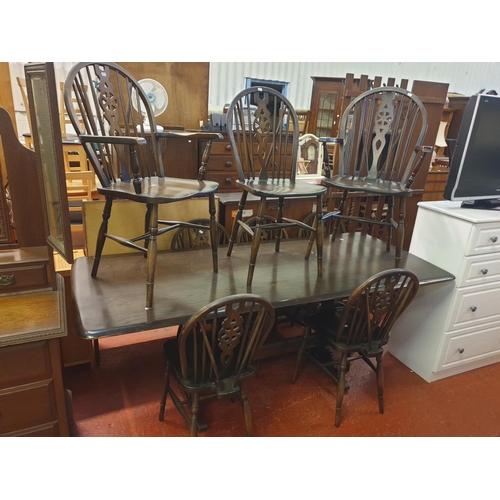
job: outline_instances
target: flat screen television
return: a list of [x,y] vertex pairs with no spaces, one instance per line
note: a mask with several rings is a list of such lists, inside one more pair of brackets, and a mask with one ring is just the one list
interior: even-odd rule
[[500,96],[481,93],[471,97],[465,109],[457,140],[451,160],[449,174],[444,193],[444,199],[455,201],[461,200],[464,208],[500,209]]

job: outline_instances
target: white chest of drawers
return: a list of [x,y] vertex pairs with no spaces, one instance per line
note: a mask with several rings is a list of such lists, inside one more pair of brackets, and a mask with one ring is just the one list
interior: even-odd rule
[[460,202],[438,201],[436,202],[420,202],[409,252],[446,270],[456,277],[455,281],[441,284],[422,287],[414,301],[394,326],[388,348],[389,352],[429,382],[500,361],[500,211],[461,208]]

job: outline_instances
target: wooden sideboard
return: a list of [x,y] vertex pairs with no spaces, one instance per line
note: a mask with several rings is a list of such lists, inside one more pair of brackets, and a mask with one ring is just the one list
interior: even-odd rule
[[0,296],[0,436],[68,436],[69,432],[66,406],[62,375],[59,337],[65,337],[67,331],[66,322],[63,278],[58,276],[57,289]]

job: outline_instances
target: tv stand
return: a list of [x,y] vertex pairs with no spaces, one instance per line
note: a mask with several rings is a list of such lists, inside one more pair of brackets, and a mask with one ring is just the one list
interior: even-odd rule
[[461,205],[462,208],[480,209],[485,210],[500,210],[500,199],[484,199],[480,200],[463,201]]

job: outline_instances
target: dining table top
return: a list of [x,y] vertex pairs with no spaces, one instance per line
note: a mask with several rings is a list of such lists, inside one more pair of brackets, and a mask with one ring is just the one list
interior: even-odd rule
[[[260,246],[253,282],[249,289],[246,284],[251,244],[235,244],[231,257],[226,257],[226,246],[219,247],[219,272],[213,273],[210,247],[206,249],[159,252],[157,261],[153,305],[152,309],[146,311],[146,260],[141,253],[102,256],[97,278],[91,278],[92,257],[80,257],[75,260],[71,272],[71,285],[77,317],[79,335],[84,338],[95,339],[183,324],[197,310],[216,299],[230,295],[244,293],[255,293],[269,300],[276,309],[348,297],[356,287],[375,273],[395,267],[394,247],[387,253],[385,243],[371,236],[359,233],[346,233],[332,242],[325,238],[323,253],[323,274],[318,278],[314,247],[309,260],[305,260],[307,241],[303,239],[282,239],[279,253],[275,253],[274,241],[263,241]],[[399,266],[415,273],[421,286],[453,280],[454,276],[447,271],[404,251]]]

